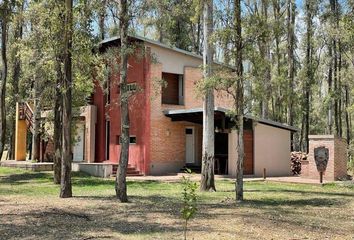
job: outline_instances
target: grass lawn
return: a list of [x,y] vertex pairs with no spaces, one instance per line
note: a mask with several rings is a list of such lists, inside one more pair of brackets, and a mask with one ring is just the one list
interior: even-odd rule
[[[183,239],[182,224],[180,217],[181,187],[180,183],[164,183],[152,181],[128,181],[128,191],[130,203],[123,204],[116,201],[114,197],[114,181],[101,179],[75,173],[73,177],[73,189],[74,197],[70,199],[58,199],[59,187],[52,184],[52,173],[35,173],[22,170],[0,167],[0,239]],[[319,186],[263,182],[245,182],[245,202],[240,204],[234,203],[234,182],[224,180],[216,183],[217,193],[199,193],[198,212],[196,218],[191,221],[188,235],[189,239],[354,239],[354,185],[332,185]]]

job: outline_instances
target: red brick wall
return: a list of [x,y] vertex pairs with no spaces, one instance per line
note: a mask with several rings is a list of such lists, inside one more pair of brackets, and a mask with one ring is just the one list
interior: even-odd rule
[[[200,68],[190,67],[185,67],[185,107],[186,109],[197,108],[201,108],[203,105],[203,101],[200,93],[198,93],[195,84],[202,79],[202,72]],[[225,92],[219,92],[215,91],[214,96],[215,94],[215,107],[221,107],[229,109],[233,108],[233,101],[231,97]]]
[[[147,81],[149,74],[149,63],[148,58],[134,57],[130,57],[128,61],[128,83],[137,83],[138,91],[130,97],[129,102],[130,132],[130,136],[136,136],[137,142],[136,144],[131,144],[129,150],[129,163],[143,173],[148,173],[149,169],[145,166],[149,161],[149,133],[150,129],[149,112],[150,107],[149,105],[150,93],[148,90],[151,84]],[[117,142],[117,136],[120,136],[121,131],[118,82],[119,84],[119,73],[113,73],[109,82],[111,83],[110,90],[111,100],[109,106],[104,107],[104,96],[100,86],[96,85],[95,92],[93,99],[94,103],[97,107],[96,141],[96,158],[95,162],[101,162],[105,160],[105,120],[108,115],[110,122],[109,159],[106,159],[110,162],[119,163],[120,146]]]
[[337,138],[332,135],[325,135],[319,136],[313,135],[308,137],[310,139],[309,143],[308,166],[306,171],[300,175],[303,177],[314,179],[319,179],[319,173],[317,169],[314,157],[314,149],[318,147],[322,147],[323,146],[329,149],[329,158],[326,170],[324,173],[324,180],[333,181],[346,176],[347,172],[346,164],[347,160],[347,145],[344,139]]
[[[161,92],[156,91],[156,86],[151,88],[151,161],[150,166],[152,174],[160,174],[179,171],[185,164],[185,127],[195,127],[196,141],[196,161],[197,163],[201,161],[202,139],[202,125],[188,122],[173,122],[163,114],[163,110],[168,109],[181,109],[202,108],[202,99],[196,91],[195,83],[202,78],[201,68],[185,67],[184,80],[184,99],[185,105],[181,105],[161,104]],[[219,93],[215,92],[215,106],[228,108],[232,107],[232,99],[227,97],[225,93]],[[152,81],[162,78],[162,64],[154,64],[151,69],[151,77]]]
[[[202,78],[201,69],[190,67],[185,67],[184,81],[185,105],[180,105],[162,104],[161,88],[158,84],[158,80],[162,80],[162,64],[151,64],[146,60],[140,60],[132,58],[129,59],[128,82],[136,82],[141,90],[130,99],[130,120],[131,126],[130,131],[131,135],[137,136],[137,145],[130,145],[130,152],[129,163],[135,166],[142,172],[146,174],[164,174],[170,172],[176,172],[185,165],[185,127],[195,127],[196,141],[197,148],[195,152],[196,161],[200,162],[201,157],[202,135],[202,125],[188,122],[173,122],[163,114],[163,110],[168,109],[181,109],[202,108],[202,100],[195,91],[195,83]],[[120,145],[116,144],[117,135],[120,135],[120,113],[118,103],[119,96],[116,84],[119,80],[119,75],[115,74],[112,78],[115,82],[111,87],[111,105],[105,109],[104,104],[104,96],[102,91],[97,85],[93,99],[94,103],[97,107],[96,144],[96,162],[104,161],[105,149],[105,114],[109,115],[110,123],[110,141],[109,162],[118,162],[119,158]],[[215,92],[215,106],[230,108],[232,107],[232,98],[226,97],[226,93],[219,93]]]

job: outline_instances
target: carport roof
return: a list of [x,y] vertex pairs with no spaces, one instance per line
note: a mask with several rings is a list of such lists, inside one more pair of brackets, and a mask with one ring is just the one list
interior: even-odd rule
[[[164,115],[171,118],[174,121],[189,121],[199,123],[203,122],[202,121],[202,117],[203,109],[201,108],[194,108],[192,109],[168,109],[163,111]],[[245,115],[245,119],[250,119],[257,122],[267,125],[283,129],[294,132],[297,132],[299,129],[295,127],[285,124],[270,120],[261,118],[257,118],[249,115]],[[224,117],[228,121],[232,122],[231,118],[227,116],[229,110],[225,108],[219,107],[215,107],[214,111],[216,120],[220,117],[218,116]]]

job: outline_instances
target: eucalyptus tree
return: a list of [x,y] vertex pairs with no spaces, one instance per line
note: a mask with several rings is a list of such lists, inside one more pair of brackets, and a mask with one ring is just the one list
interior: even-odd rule
[[243,66],[243,46],[242,35],[241,4],[241,0],[235,0],[234,13],[235,39],[235,51],[234,55],[235,63],[236,71],[235,69],[236,77],[235,75],[236,81],[235,92],[236,96],[235,100],[237,119],[238,141],[238,145],[237,150],[238,154],[236,172],[236,180],[235,184],[236,194],[236,201],[243,201],[243,185],[244,155],[244,140],[243,135],[244,129],[243,125],[244,119],[244,103],[245,105],[244,96],[244,89]]
[[120,90],[120,105],[121,127],[121,142],[120,159],[116,177],[115,188],[117,198],[122,202],[128,202],[127,192],[127,188],[126,179],[127,169],[129,158],[129,130],[130,126],[129,115],[129,93],[127,85],[128,61],[128,50],[129,46],[128,37],[129,20],[130,20],[129,10],[130,0],[119,0],[119,21],[120,43],[120,80],[119,84]]
[[5,145],[6,129],[6,117],[5,104],[6,90],[6,86],[8,71],[7,49],[8,27],[9,18],[11,10],[10,7],[10,2],[7,0],[3,0],[5,1],[0,2],[0,10],[1,32],[1,60],[0,83],[0,157],[2,156],[4,149]]
[[148,1],[142,1],[140,14],[138,20],[142,25],[143,29],[143,35],[148,35],[148,37],[153,38],[163,43],[192,52],[201,53],[202,22],[200,12],[201,0],[173,0],[169,1],[163,0],[150,0]]
[[304,2],[305,6],[305,21],[306,29],[304,43],[305,41],[305,60],[304,64],[305,76],[303,86],[303,111],[301,133],[301,145],[303,151],[308,152],[309,146],[309,138],[308,138],[310,127],[310,123],[311,101],[310,103],[311,95],[311,86],[313,85],[315,76],[314,73],[314,57],[315,51],[313,37],[314,39],[314,18],[317,12],[318,6],[316,0],[307,0]]
[[16,103],[19,99],[19,84],[21,73],[21,63],[19,43],[22,40],[24,24],[24,19],[23,15],[25,2],[26,1],[22,0],[16,2],[13,12],[12,22],[9,28],[9,50],[8,48],[9,56],[9,66],[10,72],[9,76],[10,80],[7,91],[8,92],[7,96],[8,100],[6,106],[7,104],[7,111],[8,121],[7,125],[8,133],[8,152],[8,159],[14,159],[15,137],[15,125]]
[[294,97],[295,75],[295,40],[296,42],[295,35],[295,25],[296,9],[296,5],[295,0],[287,0],[287,21],[286,19],[287,27],[287,59],[288,65],[287,76],[288,80],[287,103],[287,124],[292,126],[294,122]]
[[[201,182],[200,189],[203,191],[216,191],[215,185],[214,174],[214,163],[215,159],[214,144],[215,135],[214,128],[214,88],[210,87],[206,87],[203,98],[203,132],[202,161]],[[208,81],[208,79],[212,77],[213,57],[214,51],[211,36],[213,33],[213,0],[203,0],[203,29],[204,33],[203,66],[203,75],[204,81]]]

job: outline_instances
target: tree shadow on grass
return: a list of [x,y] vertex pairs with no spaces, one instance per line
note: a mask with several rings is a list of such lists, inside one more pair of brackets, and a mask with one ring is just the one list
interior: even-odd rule
[[0,183],[9,184],[25,184],[33,180],[47,180],[52,179],[52,175],[48,173],[38,172],[27,172],[29,173],[13,174],[5,176],[0,176]]
[[277,190],[273,189],[269,190],[270,189],[260,189],[254,190],[248,189],[250,190],[245,189],[244,192],[251,192],[249,193],[256,192],[260,192],[265,193],[269,192],[270,193],[274,192],[275,193],[287,193],[306,194],[322,195],[335,196],[339,196],[337,197],[343,196],[354,197],[354,191],[353,193],[339,192],[331,192],[311,191],[297,190],[281,189]]
[[[172,205],[170,206],[175,206],[176,204],[180,204],[181,200],[175,197],[167,197],[162,195],[156,194],[152,195],[148,195],[144,196],[138,195],[128,195],[128,203],[125,204],[144,204],[160,206],[162,205],[167,206]],[[82,196],[74,196],[74,198],[81,199],[91,200],[96,201],[96,200],[103,201],[107,201],[120,203],[119,202],[115,195],[106,196],[88,195],[84,195],[86,196],[80,195]]]
[[[8,239],[15,239],[36,237],[34,239],[87,239],[93,233],[100,234],[91,238],[100,238],[104,235],[108,238],[113,237],[111,233],[117,233],[129,235],[132,234],[142,234],[142,235],[168,232],[169,234],[174,233],[182,235],[182,226],[179,224],[169,224],[158,222],[154,219],[150,217],[149,219],[141,212],[134,209],[111,209],[111,211],[106,212],[102,210],[94,213],[86,213],[85,209],[75,210],[66,210],[54,208],[41,211],[37,210],[16,214],[5,214],[1,216],[4,221],[0,221],[0,230],[1,236],[8,236]],[[199,229],[193,228],[194,232]],[[152,208],[150,212],[155,213]],[[128,220],[127,215],[131,216]],[[175,222],[173,217],[172,222]]]
[[246,206],[259,208],[270,207],[284,206],[293,207],[303,207],[307,206],[314,207],[326,207],[339,206],[347,203],[346,202],[345,200],[336,199],[318,198],[294,199],[286,199],[266,198],[264,199],[254,199],[246,200],[239,205]]

